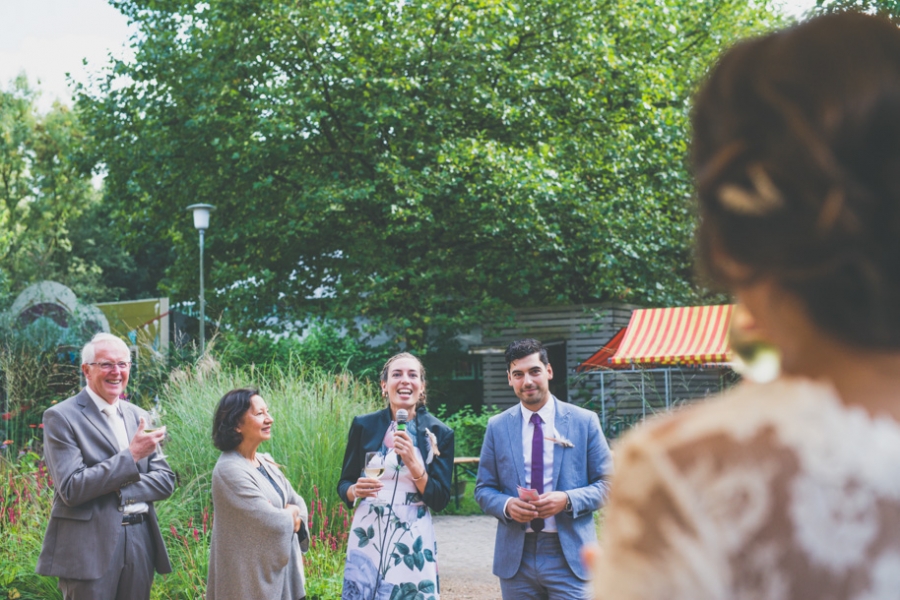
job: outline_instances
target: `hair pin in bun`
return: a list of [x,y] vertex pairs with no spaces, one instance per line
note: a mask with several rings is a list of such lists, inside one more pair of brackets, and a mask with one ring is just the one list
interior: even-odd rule
[[726,184],[721,186],[717,193],[717,197],[724,208],[733,212],[750,216],[760,216],[770,213],[783,207],[784,201],[778,189],[759,163],[748,166],[747,174],[754,187],[752,192],[735,184]]

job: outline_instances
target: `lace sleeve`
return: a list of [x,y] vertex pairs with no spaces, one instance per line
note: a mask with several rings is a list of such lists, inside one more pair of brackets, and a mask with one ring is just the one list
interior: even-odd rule
[[627,440],[616,452],[616,469],[601,535],[602,548],[594,572],[595,597],[599,600],[657,600],[720,598],[726,596],[724,586],[715,574],[724,572],[721,568],[724,557],[714,547],[715,536],[703,531],[703,521],[696,512],[698,506],[666,450],[648,435],[638,435]]
[[846,409],[829,386],[803,380],[784,380],[761,386],[742,386],[719,398],[641,426],[627,436],[616,449],[616,467],[601,540],[603,548],[595,566],[596,598],[603,600],[677,600],[826,598],[864,600],[896,599],[900,583],[900,486],[896,477],[900,463],[900,430],[893,419],[874,418],[861,409]]

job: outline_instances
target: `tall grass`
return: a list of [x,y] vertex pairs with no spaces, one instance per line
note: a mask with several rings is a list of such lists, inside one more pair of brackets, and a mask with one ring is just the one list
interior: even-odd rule
[[[258,388],[273,417],[272,439],[259,449],[270,453],[297,490],[307,501],[315,495],[314,486],[323,491],[322,498],[325,506],[339,503],[336,491],[350,421],[356,416],[382,407],[376,389],[347,375],[300,369],[292,372],[290,368],[273,366],[264,368],[228,369],[217,368],[175,371],[160,407],[169,433],[164,449],[170,464],[179,476],[178,494],[189,503],[194,516],[199,517],[210,494],[212,470],[220,453],[212,444],[211,436],[213,412],[218,401],[227,391],[239,387],[253,386]],[[159,506],[160,513],[173,504],[171,500]],[[179,511],[186,507],[179,502]]]
[[0,488],[2,492],[0,499],[0,598],[15,598],[25,600],[52,600],[61,598],[56,579],[37,575],[34,570],[41,547],[52,502],[53,490],[49,475],[39,456],[33,453],[26,453],[14,463],[0,457]]

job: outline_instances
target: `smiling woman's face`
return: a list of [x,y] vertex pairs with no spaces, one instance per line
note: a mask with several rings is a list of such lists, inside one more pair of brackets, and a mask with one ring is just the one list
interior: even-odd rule
[[399,358],[390,363],[388,370],[386,380],[382,382],[382,389],[387,393],[393,416],[396,412],[400,408],[406,409],[411,416],[424,390],[424,382],[422,378],[421,367],[419,361],[413,358]]
[[253,395],[250,400],[250,407],[242,417],[236,429],[242,436],[241,446],[255,449],[262,442],[271,438],[271,427],[273,420],[269,414],[267,406],[264,400],[258,395]]

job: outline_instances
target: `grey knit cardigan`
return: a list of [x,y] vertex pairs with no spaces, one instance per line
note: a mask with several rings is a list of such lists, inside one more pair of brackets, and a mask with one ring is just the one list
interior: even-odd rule
[[[293,518],[283,504],[297,504],[301,509],[302,517],[308,531],[308,511],[305,501],[298,495],[268,454],[256,453],[284,494],[284,503],[270,483],[251,463],[235,451],[222,452],[213,471],[212,490],[214,509],[206,600],[297,600],[305,595],[305,581],[300,544],[293,530]],[[308,549],[308,538],[304,543],[303,552]]]

